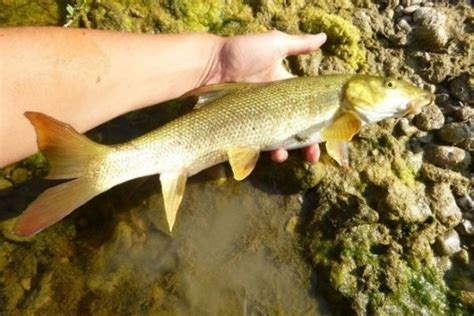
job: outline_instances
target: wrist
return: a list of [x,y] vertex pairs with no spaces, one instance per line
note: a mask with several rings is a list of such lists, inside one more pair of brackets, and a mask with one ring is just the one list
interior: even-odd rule
[[219,83],[223,81],[223,75],[222,58],[226,43],[230,40],[228,38],[215,35],[212,35],[212,48],[210,58],[206,67],[204,73],[203,79],[201,83],[201,86],[209,84]]

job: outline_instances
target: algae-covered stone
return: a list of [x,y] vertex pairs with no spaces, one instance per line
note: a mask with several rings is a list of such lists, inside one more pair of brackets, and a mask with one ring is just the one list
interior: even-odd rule
[[17,184],[24,182],[30,178],[31,176],[31,172],[25,168],[19,167],[14,170],[11,177],[14,183]]
[[456,226],[461,221],[462,217],[462,213],[458,206],[452,193],[451,192],[449,183],[436,183],[431,188],[429,192],[431,203],[430,204],[434,214],[439,221],[446,225],[447,228],[452,228]]
[[322,48],[339,57],[349,64],[354,70],[361,66],[366,61],[365,50],[360,45],[361,38],[359,29],[356,27],[349,21],[334,14],[327,13],[323,10],[308,6],[301,13],[301,29],[305,32],[312,33],[325,32],[328,36],[328,43]]
[[388,187],[388,193],[384,200],[384,205],[387,209],[387,213],[386,216],[391,220],[400,220],[408,222],[422,222],[432,215],[428,203],[423,199],[421,194],[416,194],[414,190],[400,182],[397,181]]
[[0,177],[0,190],[6,189],[12,186],[13,184],[9,181],[6,179],[2,177]]

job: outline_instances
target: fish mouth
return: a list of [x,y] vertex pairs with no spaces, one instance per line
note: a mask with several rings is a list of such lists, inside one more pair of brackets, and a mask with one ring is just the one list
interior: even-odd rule
[[435,97],[434,94],[428,92],[424,92],[424,93],[417,97],[411,100],[407,105],[407,109],[405,113],[406,114],[412,114],[416,115],[420,113],[422,108],[430,104],[434,101]]

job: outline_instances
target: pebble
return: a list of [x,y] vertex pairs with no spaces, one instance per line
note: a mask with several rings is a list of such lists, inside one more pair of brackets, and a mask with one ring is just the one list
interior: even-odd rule
[[463,121],[474,120],[474,108],[469,106],[463,106],[456,111],[454,115],[456,119]]
[[458,234],[455,230],[451,230],[445,234],[441,237],[437,237],[436,244],[441,255],[450,256],[457,252],[461,251],[461,244],[460,239]]
[[429,190],[429,194],[431,202],[431,208],[436,217],[440,222],[444,224],[450,228],[454,228],[455,226],[459,224],[462,218],[462,214],[461,210],[458,206],[454,197],[450,189],[450,184],[446,183],[437,183]]
[[452,80],[449,85],[451,93],[458,99],[464,102],[470,103],[474,103],[474,93],[471,88],[468,82],[470,77],[466,74],[464,74]]
[[449,168],[459,170],[465,170],[470,167],[471,161],[471,156],[469,152],[459,148],[451,146],[431,145],[425,146],[425,159],[430,162],[437,166],[445,168]]
[[432,143],[434,138],[432,133],[431,133],[424,131],[418,131],[415,135],[415,136],[419,143],[425,144]]
[[416,126],[420,129],[424,131],[428,131],[432,130],[439,129],[444,125],[445,121],[444,115],[441,111],[438,106],[433,104],[424,107],[421,112],[421,113],[415,116],[414,122]]
[[411,25],[408,23],[406,19],[402,18],[398,23],[398,28],[399,26],[400,30],[404,31],[405,33],[409,33],[412,29]]
[[464,195],[457,199],[457,203],[465,213],[465,215],[469,218],[474,220],[474,202],[472,198],[469,194],[464,194]]
[[450,123],[445,125],[438,131],[438,135],[440,139],[448,143],[452,144],[456,144],[461,142],[471,137],[474,126],[468,126],[471,124],[460,122],[456,122],[454,123]]
[[404,117],[405,118],[401,118],[398,124],[399,124],[401,131],[407,136],[411,136],[417,132],[418,132],[418,129],[412,125],[411,125],[409,120],[408,119]]
[[449,39],[448,29],[446,25],[447,21],[446,15],[434,8],[422,7],[416,9],[413,14],[413,18],[415,23],[413,35],[416,42],[421,47],[426,50],[435,50],[443,48],[447,43]]
[[407,7],[403,9],[403,13],[407,14],[411,14],[413,13],[420,8],[418,5],[413,5],[408,7]]
[[474,235],[474,224],[472,220],[467,219],[463,219],[461,223],[462,231],[463,234],[471,236]]

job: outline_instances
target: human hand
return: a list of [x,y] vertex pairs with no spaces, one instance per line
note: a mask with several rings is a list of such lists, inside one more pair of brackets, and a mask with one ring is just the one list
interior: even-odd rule
[[[294,76],[286,70],[282,63],[283,59],[290,55],[306,54],[319,48],[326,40],[326,36],[323,32],[315,35],[291,35],[278,31],[268,31],[270,32],[226,38],[220,51],[218,60],[211,72],[207,84],[225,82],[262,82],[278,80],[290,78]],[[317,143],[304,148],[305,159],[310,162],[316,162],[319,158],[320,152]],[[271,152],[271,158],[276,162],[282,162],[286,160],[288,156],[288,152],[283,149],[278,149]]]

